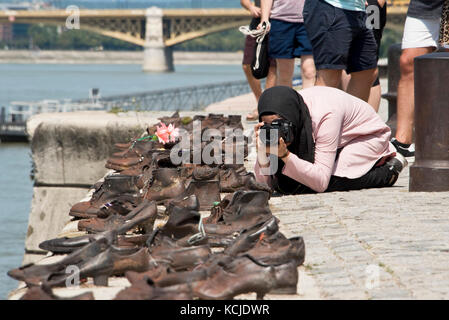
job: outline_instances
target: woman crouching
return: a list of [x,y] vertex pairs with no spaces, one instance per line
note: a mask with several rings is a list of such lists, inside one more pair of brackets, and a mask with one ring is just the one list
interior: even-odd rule
[[369,104],[338,89],[321,86],[317,86],[299,91],[279,85],[266,90],[260,98],[258,105],[259,123],[255,126],[257,153],[255,172],[257,181],[266,183],[276,191],[285,194],[357,190],[365,188],[377,188],[393,186],[402,170],[407,164],[405,158],[401,156],[390,142],[391,131]]

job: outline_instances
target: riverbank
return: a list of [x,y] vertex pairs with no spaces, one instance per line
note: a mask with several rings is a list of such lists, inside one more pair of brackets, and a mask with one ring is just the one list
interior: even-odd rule
[[[143,58],[143,51],[80,51],[70,50],[66,51],[60,50],[0,50],[0,64],[19,64],[23,63],[50,64],[142,64]],[[231,64],[240,64],[243,56],[243,52],[196,52],[174,51],[174,60],[175,64],[212,64],[216,65]]]

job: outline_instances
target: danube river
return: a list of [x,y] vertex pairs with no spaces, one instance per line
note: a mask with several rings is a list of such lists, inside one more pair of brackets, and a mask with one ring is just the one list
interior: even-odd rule
[[[45,99],[87,98],[90,88],[98,88],[103,96],[196,85],[215,83],[245,79],[240,65],[177,65],[175,73],[155,74],[142,73],[140,65],[109,65],[19,64],[0,64],[0,106],[8,106],[11,101],[33,101]],[[8,292],[15,288],[18,282],[8,277],[6,273],[9,269],[21,266],[24,250],[24,244],[32,196],[32,182],[29,177],[31,169],[30,147],[26,144],[9,144],[5,143],[0,145],[0,299],[6,299]]]

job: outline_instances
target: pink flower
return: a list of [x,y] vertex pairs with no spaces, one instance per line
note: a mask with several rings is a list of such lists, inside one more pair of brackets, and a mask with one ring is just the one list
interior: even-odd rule
[[160,122],[161,123],[161,127],[157,126],[156,136],[158,137],[160,143],[164,144],[168,142],[169,142],[169,134],[167,126],[164,123]]
[[179,136],[179,129],[174,127],[175,126],[171,124],[167,127],[164,123],[160,122],[161,126],[157,126],[157,128],[156,135],[159,140],[159,142],[164,144],[170,142],[175,142],[177,137]]
[[175,126],[169,123],[168,130],[170,137],[170,142],[175,142],[177,137],[179,136],[179,128],[175,128]]

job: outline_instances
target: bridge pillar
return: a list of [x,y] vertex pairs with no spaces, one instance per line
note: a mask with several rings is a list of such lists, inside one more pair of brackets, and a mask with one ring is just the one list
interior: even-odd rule
[[166,47],[164,43],[163,30],[163,14],[162,9],[155,7],[151,7],[146,10],[146,24],[145,39],[144,54],[143,71],[148,72],[167,72],[174,71],[173,58],[173,52],[171,47]]

